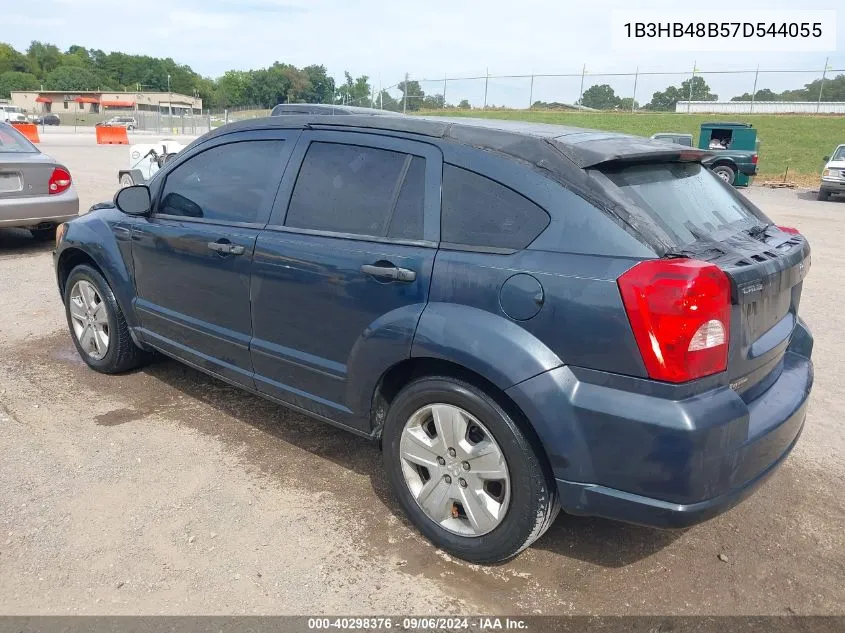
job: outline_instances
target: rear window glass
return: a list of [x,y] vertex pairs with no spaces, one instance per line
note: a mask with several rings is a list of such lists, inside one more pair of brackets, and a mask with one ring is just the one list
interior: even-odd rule
[[647,213],[659,228],[668,235],[677,246],[689,244],[712,232],[735,225],[750,225],[759,223],[758,217],[708,169],[696,163],[670,163],[666,164],[639,165],[603,172],[626,196]]
[[31,143],[21,134],[11,126],[0,126],[0,153],[37,153],[38,151],[35,146]]

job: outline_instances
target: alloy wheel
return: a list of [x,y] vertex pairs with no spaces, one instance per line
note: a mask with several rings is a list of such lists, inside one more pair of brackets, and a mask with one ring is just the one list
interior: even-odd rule
[[84,352],[96,360],[101,360],[108,352],[110,336],[107,307],[94,285],[84,279],[76,282],[71,290],[69,308],[74,334]]

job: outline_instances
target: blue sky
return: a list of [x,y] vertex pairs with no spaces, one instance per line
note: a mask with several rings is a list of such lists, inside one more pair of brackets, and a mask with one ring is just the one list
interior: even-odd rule
[[[429,0],[423,3],[369,0],[147,0],[116,3],[112,0],[40,0],[37,11],[17,0],[0,0],[3,28],[0,38],[23,50],[34,39],[55,43],[64,49],[70,45],[171,57],[205,75],[216,76],[227,70],[263,67],[277,60],[302,66],[314,63],[324,64],[332,75],[341,79],[344,70],[369,75],[376,86],[396,84],[407,71],[413,79],[436,78],[440,81],[422,85],[427,92],[442,92],[442,76],[457,77],[490,74],[578,73],[585,63],[589,74],[585,84],[610,83],[619,94],[630,96],[633,91],[633,77],[595,77],[600,72],[631,72],[635,70],[691,72],[694,63],[703,70],[774,69],[819,69],[809,74],[762,74],[757,86],[780,90],[799,86],[818,77],[828,54],[833,68],[845,69],[845,10],[838,12],[837,51],[806,53],[623,53],[610,48],[610,14],[613,9],[632,9],[630,0],[597,0],[586,3],[530,0]],[[491,80],[488,87],[488,104],[528,105],[530,79]],[[578,97],[580,78],[554,79],[535,79],[533,99],[572,101]],[[720,75],[706,78],[715,92],[725,97],[751,90],[754,75]],[[446,97],[450,101],[467,98],[476,105],[483,101],[484,81],[449,82]],[[685,77],[639,77],[636,94],[639,101],[648,101],[651,93]],[[743,9],[759,9],[762,20],[771,9],[796,9],[793,0],[743,0]],[[679,7],[678,1],[638,1],[635,6],[656,10]],[[824,0],[811,3],[806,9],[838,9],[839,2]],[[730,20],[730,10],[720,4],[714,17]]]

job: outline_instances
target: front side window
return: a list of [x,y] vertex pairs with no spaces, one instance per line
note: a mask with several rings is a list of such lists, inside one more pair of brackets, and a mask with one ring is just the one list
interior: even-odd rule
[[367,147],[332,143],[314,142],[310,146],[304,159],[292,194],[285,225],[291,227],[376,237],[390,237],[415,240],[423,238],[423,211],[425,162],[422,158],[399,152]]
[[278,140],[236,142],[214,147],[188,159],[167,175],[157,213],[172,216],[178,216],[224,222],[256,223],[272,201],[279,184],[277,177],[283,142]]
[[548,225],[551,219],[543,209],[512,189],[474,172],[445,163],[443,171],[441,225],[441,241],[448,244],[487,248],[517,250],[527,247]]

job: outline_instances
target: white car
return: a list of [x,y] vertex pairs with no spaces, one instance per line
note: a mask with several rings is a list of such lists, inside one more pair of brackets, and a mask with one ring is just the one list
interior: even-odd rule
[[824,158],[826,164],[823,172],[818,194],[818,200],[827,200],[831,194],[841,194],[845,193],[845,144],[838,146],[832,155]]
[[161,141],[131,145],[129,149],[129,156],[128,169],[120,170],[118,175],[120,186],[125,187],[145,183],[160,169],[179,152],[186,146],[171,139],[162,139]]

